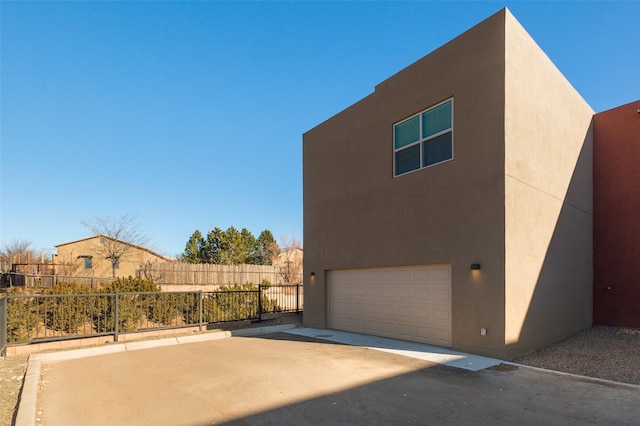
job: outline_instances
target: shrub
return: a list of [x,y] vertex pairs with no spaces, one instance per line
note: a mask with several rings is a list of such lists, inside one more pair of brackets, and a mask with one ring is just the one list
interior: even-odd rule
[[[221,286],[217,292],[206,295],[203,301],[203,320],[207,322],[217,322],[241,320],[259,318],[258,305],[258,287],[251,283],[241,285],[235,284],[228,286]],[[277,302],[268,298],[264,293],[261,293],[260,304],[263,312],[272,312],[278,310]],[[268,281],[265,285],[269,286]]]
[[160,287],[151,281],[146,280],[129,276],[128,278],[118,278],[109,285],[104,287],[102,290],[103,293],[114,293],[118,292],[122,293],[127,292],[160,292]]
[[[118,298],[118,330],[121,332],[134,331],[136,328],[136,324],[143,316],[140,298],[141,299],[140,295],[121,294],[117,296]],[[122,293],[154,291],[155,284],[144,280],[131,277],[125,278],[119,278],[101,289],[101,293]],[[108,300],[101,301],[101,316],[94,321],[94,325],[99,332],[111,331],[115,331],[115,301],[112,297]]]
[[84,325],[89,319],[89,313],[92,309],[91,303],[87,296],[73,296],[55,297],[59,295],[85,295],[91,293],[91,288],[80,284],[69,282],[60,282],[43,292],[43,294],[52,296],[46,298],[44,304],[44,318],[46,326],[51,329],[57,331],[63,331],[69,333],[76,333],[79,327]]
[[169,325],[173,323],[181,313],[178,308],[181,304],[180,295],[176,294],[170,294],[162,293],[157,295],[152,295],[153,299],[148,300],[147,311],[147,316],[149,320],[160,323],[164,325]]
[[211,323],[249,319],[258,317],[257,304],[257,290],[250,285],[243,285],[235,284],[230,286],[220,286],[216,292],[205,294],[203,302],[203,321]]
[[30,298],[12,298],[7,301],[7,336],[8,342],[17,342],[29,340],[31,333],[37,329],[38,325],[37,317],[31,309]]
[[[149,321],[165,325],[177,325],[179,321],[185,321],[181,324],[196,324],[199,320],[199,293],[162,293],[160,287],[151,281],[129,277],[117,279],[101,290],[93,290],[85,285],[69,282],[61,282],[50,288],[43,291],[44,298],[9,298],[7,308],[8,316],[7,321],[8,341],[13,342],[25,341],[38,336],[39,330],[45,327],[45,337],[51,336],[51,331],[73,334],[85,334],[85,327],[92,328],[98,333],[112,333],[116,330],[115,317],[115,292],[118,298],[118,332],[128,332],[147,328]],[[202,301],[203,321],[211,323],[259,318],[259,304],[262,308],[262,312],[274,312],[280,310],[275,299],[271,299],[263,292],[258,304],[258,286],[251,283],[221,286],[217,292],[205,293]],[[262,288],[267,289],[271,284],[267,281],[263,281]],[[16,295],[28,293],[24,291],[16,291]]]
[[[170,294],[160,294],[160,286],[150,281],[138,278],[130,277],[126,278],[119,278],[110,285],[102,289],[102,293],[126,293],[145,292],[158,294],[118,294],[118,331],[123,332],[133,331],[146,319],[167,325],[171,323],[179,313],[175,307]],[[115,306],[110,302],[103,310],[104,314],[100,319],[105,331],[113,331],[115,326]]]
[[181,301],[180,305],[181,312],[183,319],[186,324],[194,324],[200,322],[199,315],[199,305],[200,293],[184,293],[180,295],[181,297]]

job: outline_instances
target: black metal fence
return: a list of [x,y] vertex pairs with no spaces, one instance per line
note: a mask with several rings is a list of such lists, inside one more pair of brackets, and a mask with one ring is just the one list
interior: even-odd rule
[[4,357],[6,355],[7,339],[7,297],[0,295],[0,356]]
[[92,289],[99,289],[105,287],[114,282],[116,278],[95,277],[89,276],[47,275],[36,275],[17,273],[4,273],[1,277],[0,286],[5,287],[43,288],[50,288],[59,283],[66,282],[72,282],[83,285]]
[[258,286],[256,290],[229,290],[210,292],[150,292],[6,296],[0,299],[0,346],[5,352],[7,344],[41,342],[107,335],[113,335],[116,342],[120,334],[198,326],[201,330],[205,324],[244,320],[261,320],[263,314],[282,312],[301,312],[303,308],[303,285],[283,285],[279,286]]

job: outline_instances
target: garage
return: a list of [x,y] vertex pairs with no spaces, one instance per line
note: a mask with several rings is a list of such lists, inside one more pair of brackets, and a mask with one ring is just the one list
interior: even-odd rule
[[362,333],[451,347],[451,265],[421,265],[417,266],[362,269],[349,269],[328,271],[328,306],[329,328],[339,330]]

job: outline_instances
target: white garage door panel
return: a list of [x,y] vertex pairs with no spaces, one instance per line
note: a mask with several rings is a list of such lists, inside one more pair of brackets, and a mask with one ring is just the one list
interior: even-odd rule
[[364,333],[446,346],[451,346],[451,280],[450,265],[393,268],[343,270],[329,271],[329,327],[335,329]]

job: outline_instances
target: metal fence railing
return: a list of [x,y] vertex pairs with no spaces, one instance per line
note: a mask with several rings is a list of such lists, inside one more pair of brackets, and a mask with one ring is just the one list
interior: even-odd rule
[[7,297],[0,295],[0,356],[6,356],[7,338]]
[[284,285],[280,286],[259,286],[255,289],[235,289],[210,292],[151,292],[27,295],[6,296],[0,299],[0,344],[4,351],[7,344],[19,344],[111,335],[118,341],[119,334],[197,326],[201,328],[207,324],[243,320],[261,320],[263,314],[282,312],[301,312],[303,308],[303,285]]
[[73,282],[87,287],[93,289],[99,289],[108,285],[114,282],[117,278],[112,278],[84,276],[50,275],[34,275],[18,273],[6,273],[2,275],[2,285],[6,287],[42,288],[50,288],[59,283],[66,282]]

